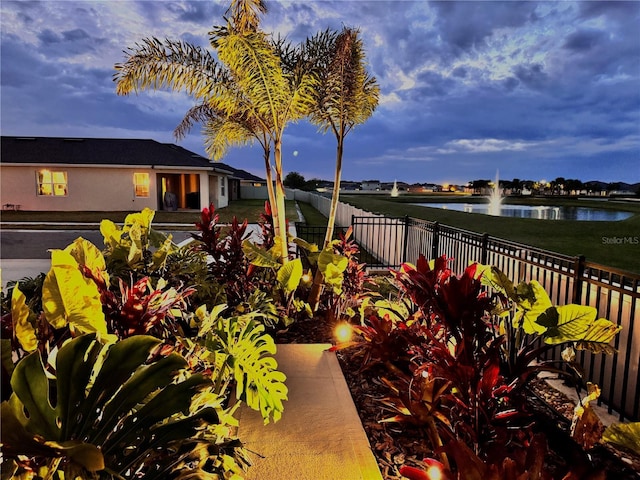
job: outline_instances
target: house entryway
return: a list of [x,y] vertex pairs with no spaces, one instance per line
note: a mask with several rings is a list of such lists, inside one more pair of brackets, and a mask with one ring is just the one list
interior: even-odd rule
[[201,208],[200,201],[200,182],[199,175],[195,174],[173,174],[157,173],[158,197],[158,205],[160,210],[194,209],[198,210]]

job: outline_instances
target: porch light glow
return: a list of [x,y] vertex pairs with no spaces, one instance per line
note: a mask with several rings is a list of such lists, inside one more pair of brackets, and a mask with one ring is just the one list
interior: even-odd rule
[[352,329],[350,325],[346,322],[342,322],[336,326],[335,331],[335,336],[339,343],[343,343],[349,341],[352,336]]

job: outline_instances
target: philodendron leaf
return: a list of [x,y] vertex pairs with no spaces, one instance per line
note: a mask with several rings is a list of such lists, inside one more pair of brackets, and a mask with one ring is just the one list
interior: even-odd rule
[[10,401],[15,416],[28,431],[38,434],[49,440],[60,441],[60,429],[57,422],[57,415],[55,409],[52,405],[53,401],[50,397],[50,386],[40,354],[36,351],[25,357],[16,365],[11,380],[11,386],[14,392]]
[[272,256],[270,253],[259,247],[249,240],[245,240],[242,244],[243,252],[252,264],[257,266],[278,269],[281,265],[277,257]]
[[35,316],[26,304],[26,296],[22,293],[17,285],[13,288],[11,303],[11,314],[14,332],[22,348],[27,352],[31,352],[36,350],[38,343],[32,321]]
[[571,304],[566,306],[556,307],[557,315],[557,325],[548,329],[545,333],[545,343],[550,344],[557,344],[572,341],[578,341],[583,339],[596,319],[597,315],[597,311],[594,307]]
[[[517,310],[513,320],[513,326],[516,328],[522,327],[527,334],[543,334],[548,328],[536,322],[539,316],[544,313],[553,306],[545,290],[537,281],[533,280],[528,284],[530,292],[525,299],[519,301],[517,305]],[[523,290],[519,284],[518,289]]]
[[280,268],[277,273],[277,278],[281,287],[287,294],[295,291],[299,286],[303,273],[303,267],[300,257],[289,262]]
[[610,425],[605,431],[603,435],[603,440],[629,449],[640,455],[640,422],[633,422],[631,423],[619,423]]
[[616,352],[609,344],[622,328],[603,318],[595,320],[597,313],[596,309],[592,307],[575,305],[569,305],[562,307],[557,307],[559,318],[558,326],[552,333],[551,329],[546,333],[545,344],[556,344],[570,341],[577,342],[576,348],[582,350],[588,350],[594,353],[604,353],[611,354]]
[[44,281],[42,299],[43,309],[48,322],[55,328],[61,328],[68,324],[81,332],[92,332],[107,333],[107,328],[98,289],[94,282],[84,277],[81,272],[75,259],[68,253],[62,250],[52,250],[52,266]]
[[509,298],[513,300],[517,300],[516,291],[513,283],[502,271],[497,268],[492,266],[490,267],[482,265],[479,265],[476,272],[477,274],[481,275],[481,283],[486,286],[488,286],[496,291],[504,294]]

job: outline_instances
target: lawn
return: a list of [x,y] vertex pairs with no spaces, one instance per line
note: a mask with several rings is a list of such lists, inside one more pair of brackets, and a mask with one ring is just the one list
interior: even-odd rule
[[[569,255],[584,255],[590,261],[634,272],[640,272],[640,204],[611,202],[598,202],[597,207],[626,210],[636,214],[626,220],[611,222],[567,221],[556,221],[515,218],[505,218],[411,205],[406,203],[429,201],[429,197],[409,196],[396,198],[375,196],[346,196],[341,196],[341,201],[372,212],[393,216],[409,216],[444,224],[480,233],[487,233],[493,236],[510,240]],[[560,202],[585,206],[596,206],[581,200],[567,200],[553,199],[544,201],[556,204]],[[539,199],[517,199],[521,203],[532,201],[540,205]],[[442,196],[432,199],[436,201],[444,201]],[[459,201],[470,201],[468,197]]]
[[[97,224],[103,219],[109,219],[117,223],[122,223],[129,212],[97,212],[93,211],[65,212],[13,211],[2,211],[1,216],[1,221],[7,224],[2,228],[29,228],[24,222],[50,222],[63,224],[73,222]],[[239,200],[231,202],[229,206],[218,210],[220,223],[229,223],[235,215],[240,220],[248,219],[250,223],[257,223],[261,214],[264,210],[265,201],[257,199]],[[183,224],[183,227],[172,227],[172,229],[183,229],[194,230],[193,226],[200,218],[199,211],[189,210],[191,211],[157,211],[154,217],[154,223],[166,223]],[[294,201],[286,201],[286,217],[292,219],[297,219],[297,215]],[[58,226],[47,225],[47,228],[57,229],[66,227],[62,225]],[[91,225],[78,227],[91,229],[96,227]],[[33,225],[32,228],[42,228],[42,225]]]

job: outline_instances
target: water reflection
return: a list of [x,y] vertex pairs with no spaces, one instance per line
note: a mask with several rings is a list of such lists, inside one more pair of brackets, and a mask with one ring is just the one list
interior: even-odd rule
[[[565,206],[546,206],[514,205],[502,204],[497,214],[502,217],[523,218],[529,218],[547,220],[601,221],[616,221],[623,220],[632,216],[633,214],[628,212],[608,210],[585,207]],[[489,204],[477,204],[448,202],[446,203],[415,203],[414,205],[446,209],[471,213],[490,214],[490,208]]]

